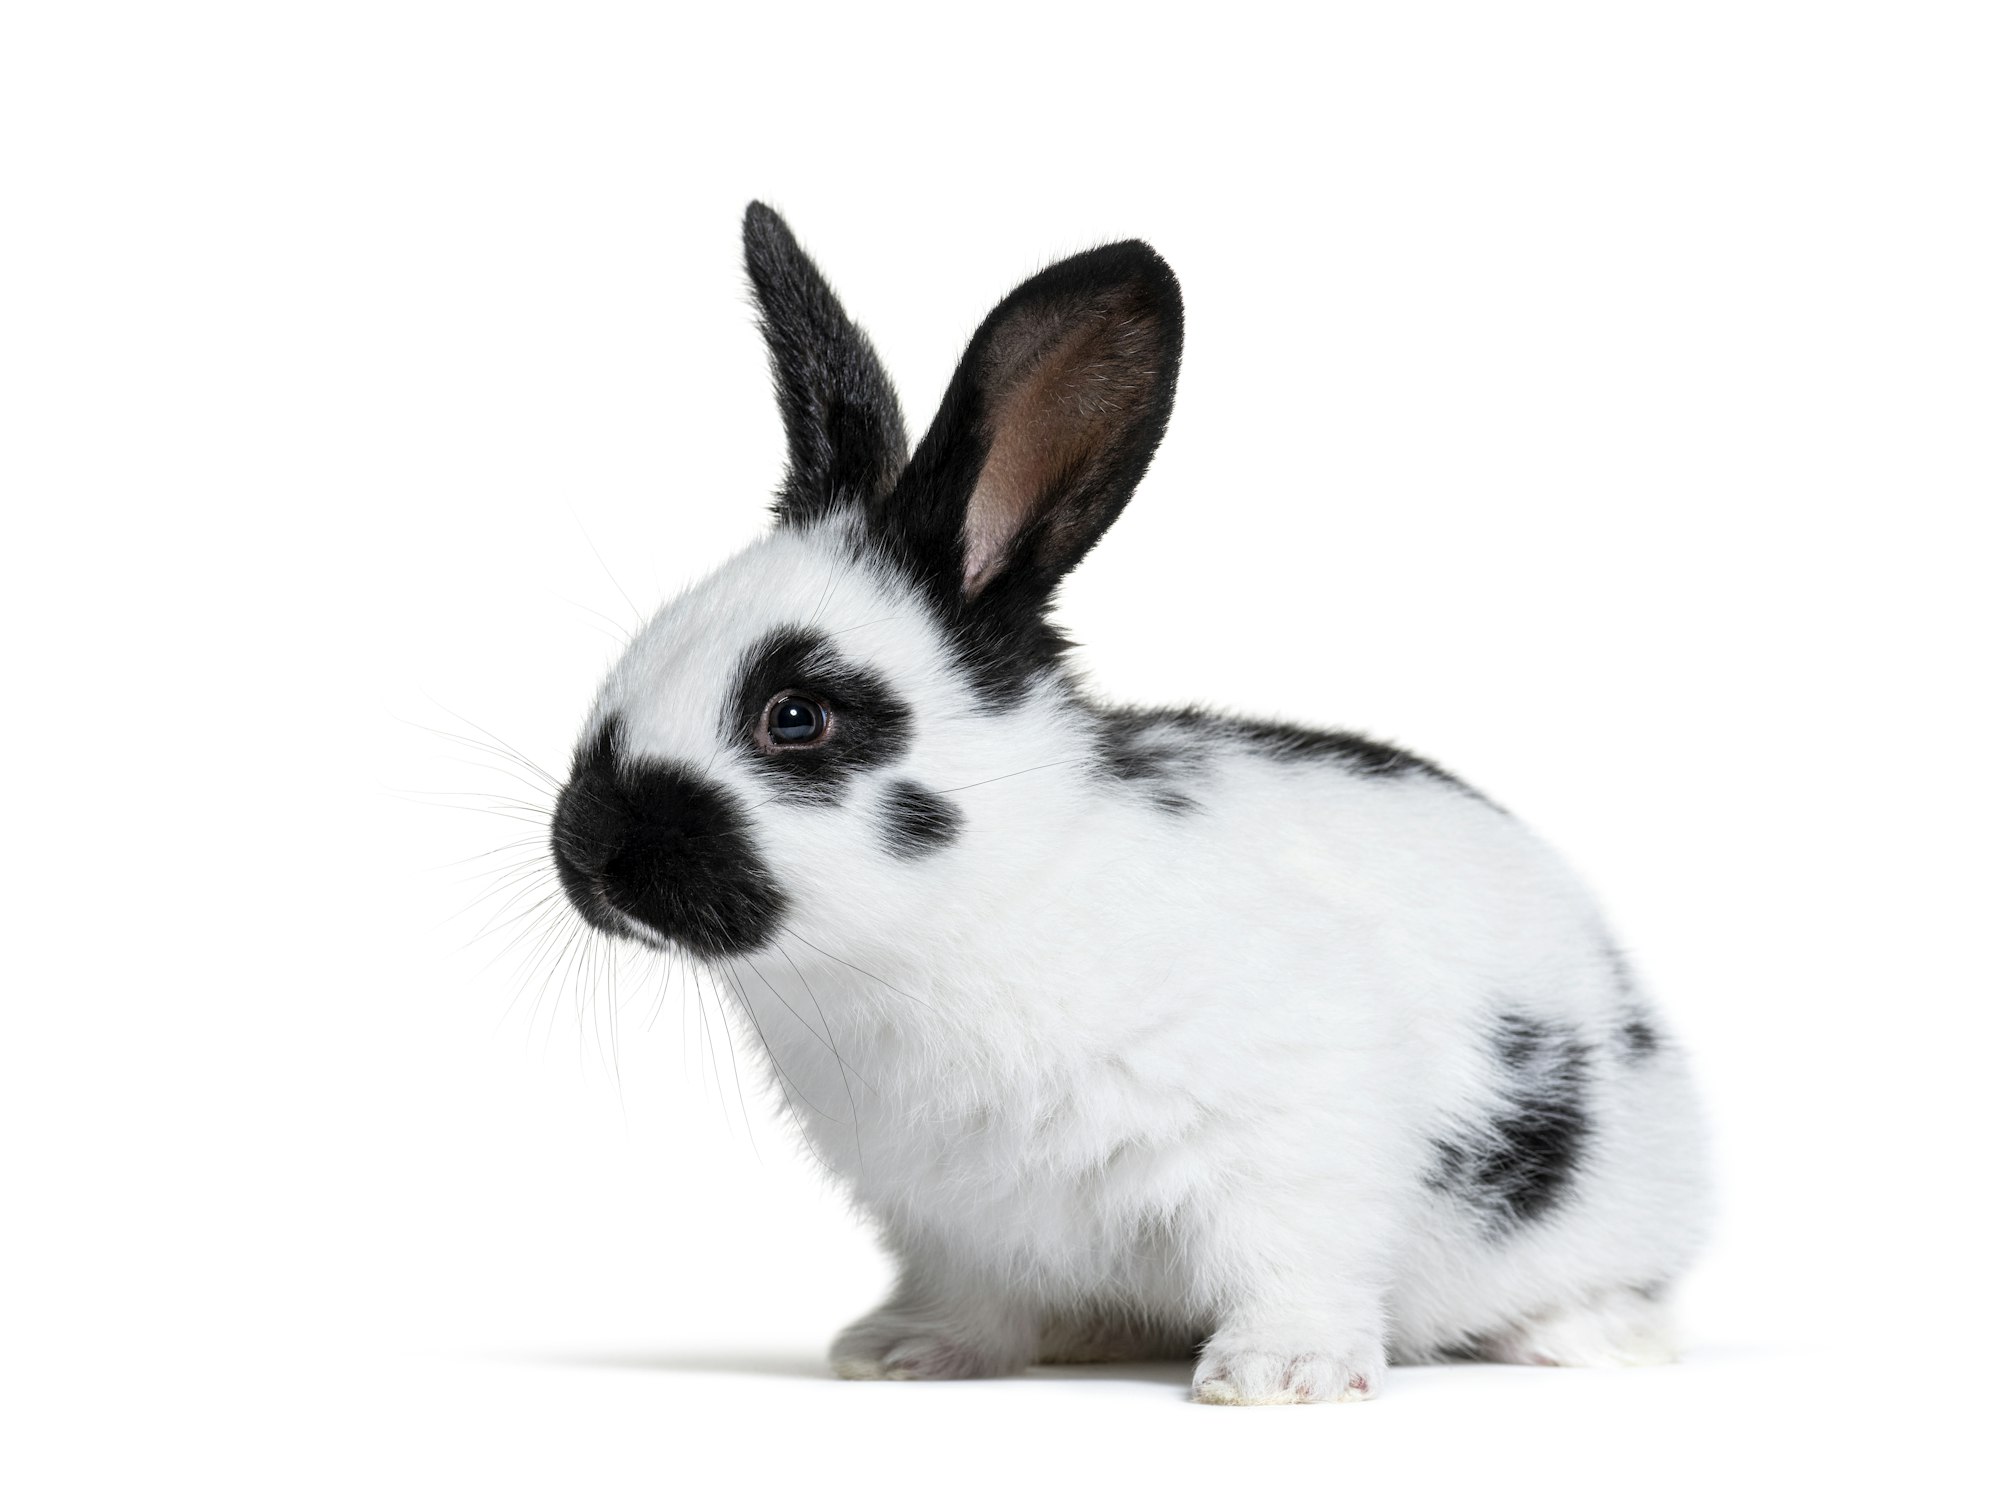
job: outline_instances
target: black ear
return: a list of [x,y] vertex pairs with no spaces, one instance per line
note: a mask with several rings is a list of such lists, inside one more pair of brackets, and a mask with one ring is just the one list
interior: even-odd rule
[[789,470],[775,505],[781,523],[806,523],[841,503],[869,504],[889,492],[909,454],[901,411],[894,391],[866,335],[848,317],[828,284],[776,211],[754,200],[747,209],[742,227],[746,268],[757,303],[789,449]]
[[1143,242],[1125,241],[1079,254],[1045,269],[1001,301],[976,332],[943,400],[939,413],[890,497],[874,512],[877,531],[941,593],[978,612],[1040,607],[1061,577],[1085,555],[1123,508],[1150,461],[1170,415],[1182,348],[1182,307],[1177,281],[1167,264]]

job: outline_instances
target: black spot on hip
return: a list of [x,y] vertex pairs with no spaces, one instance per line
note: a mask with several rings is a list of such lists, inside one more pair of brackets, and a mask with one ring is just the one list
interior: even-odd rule
[[1435,1156],[1426,1184],[1477,1211],[1496,1237],[1547,1216],[1570,1194],[1586,1154],[1591,1131],[1588,1103],[1590,1049],[1572,1029],[1511,1012],[1500,1015],[1492,1031],[1491,1049],[1501,1084],[1500,1104],[1486,1123],[1434,1142]]
[[1661,1045],[1661,1035],[1651,1020],[1643,1014],[1635,1014],[1622,1023],[1617,1030],[1617,1043],[1621,1059],[1629,1065],[1642,1062],[1657,1053]]
[[1614,1034],[1613,1045],[1620,1062],[1628,1066],[1641,1064],[1659,1052],[1664,1045],[1664,1036],[1628,961],[1620,950],[1607,943],[1606,951],[1618,997],[1621,1020]]

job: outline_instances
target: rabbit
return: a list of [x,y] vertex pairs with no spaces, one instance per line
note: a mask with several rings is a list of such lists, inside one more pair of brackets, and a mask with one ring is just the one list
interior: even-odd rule
[[1126,506],[1167,426],[1183,344],[1182,296],[1170,267],[1143,241],[1121,241],[1059,260],[1017,287],[980,324],[914,452],[883,364],[782,219],[751,203],[742,240],[789,451],[771,530],[645,623],[601,686],[553,814],[549,847],[566,896],[595,929],[703,967],[725,993],[782,1109],[894,1258],[893,1292],[833,1341],[831,1370],[849,1380],[1002,1376],[1036,1362],[1187,1358],[1195,1401],[1242,1405],[1369,1400],[1390,1362],[1467,1358],[1568,1365],[1653,1363],[1674,1356],[1668,1301],[1709,1225],[1705,1138],[1686,1058],[1578,880],[1516,817],[1427,758],[1361,736],[1205,712],[1102,705],[1082,686],[1050,598]]

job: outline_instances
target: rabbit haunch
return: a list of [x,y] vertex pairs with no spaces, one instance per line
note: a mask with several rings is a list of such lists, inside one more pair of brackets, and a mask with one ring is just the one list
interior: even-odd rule
[[1670,1353],[1664,1297],[1698,1249],[1708,1210],[1700,1124],[1685,1062],[1580,883],[1520,821],[1425,758],[1356,736],[1200,712],[1103,707],[1082,692],[1048,608],[1055,588],[1122,511],[1164,431],[1182,344],[1178,285],[1151,248],[1125,242],[1057,262],[1007,297],[980,327],[915,453],[876,354],[778,218],[753,205],[744,235],[791,458],[773,531],[657,614],[610,674],[592,713],[553,843],[570,895],[606,931],[695,954],[720,981],[788,1114],[897,1260],[894,1292],[834,1342],[833,1366],[846,1377],[973,1377],[1052,1357],[1195,1354],[1195,1397],[1224,1404],[1367,1398],[1389,1357],[1464,1355],[1565,1363],[1658,1360]]

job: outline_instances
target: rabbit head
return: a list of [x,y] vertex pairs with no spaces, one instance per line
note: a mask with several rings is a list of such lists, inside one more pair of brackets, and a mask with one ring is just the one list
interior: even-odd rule
[[871,345],[776,213],[756,203],[745,214],[744,243],[790,452],[772,531],[655,615],[613,668],[592,709],[552,826],[552,852],[567,893],[586,919],[604,931],[712,960],[757,952],[790,925],[833,936],[912,924],[964,889],[949,870],[972,865],[987,884],[1059,837],[1082,795],[1073,783],[1012,777],[1086,761],[1088,739],[1063,670],[1064,638],[1047,616],[1054,588],[1119,514],[1150,461],[1171,409],[1183,333],[1178,287],[1168,266],[1142,242],[1113,243],[1057,262],[1017,288],[978,326],[927,434],[909,454],[898,400]]

